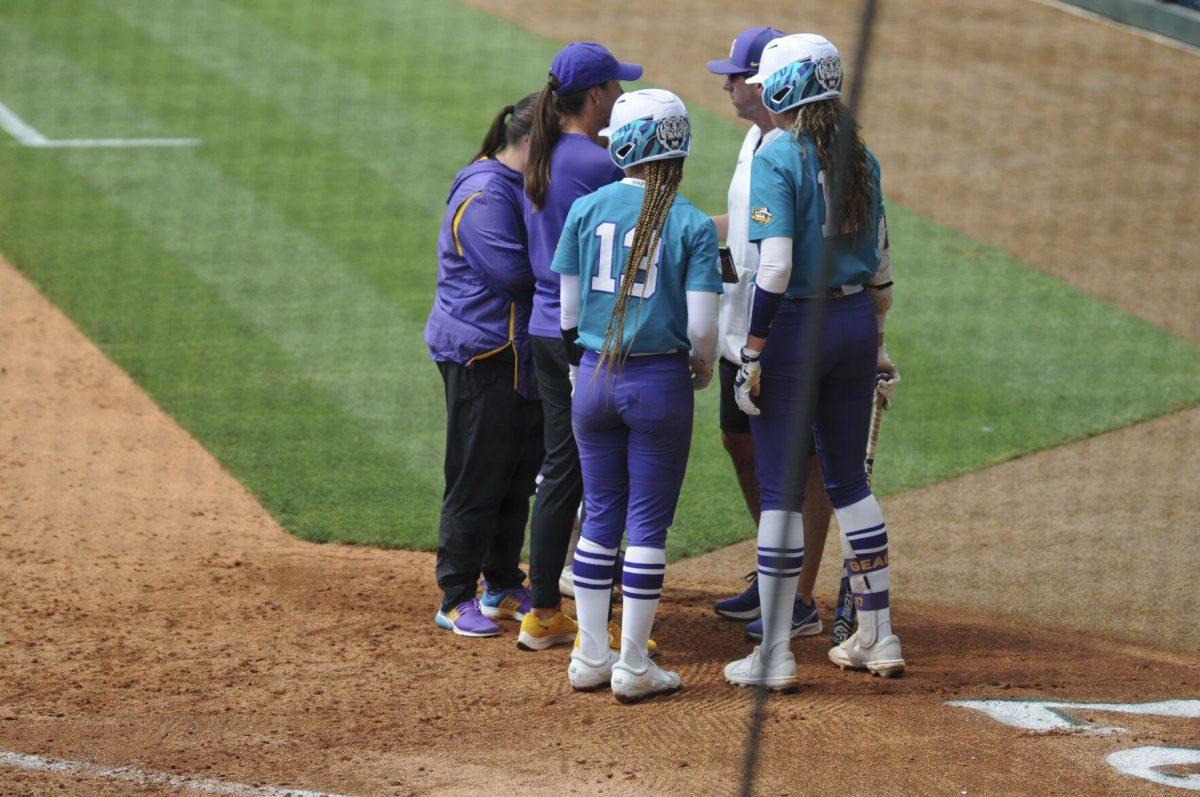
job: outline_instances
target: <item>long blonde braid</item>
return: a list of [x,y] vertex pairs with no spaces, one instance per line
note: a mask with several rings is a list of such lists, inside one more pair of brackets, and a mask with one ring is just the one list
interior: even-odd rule
[[634,286],[637,282],[639,272],[645,270],[648,279],[654,252],[660,241],[663,228],[683,175],[683,157],[647,162],[644,177],[645,188],[633,239],[602,346],[597,371],[607,366],[610,371],[627,356],[632,347],[633,341],[623,350],[621,344],[627,314]]

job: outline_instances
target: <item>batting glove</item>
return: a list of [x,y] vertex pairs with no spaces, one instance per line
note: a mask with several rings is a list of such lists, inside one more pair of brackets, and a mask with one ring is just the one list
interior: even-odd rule
[[761,412],[750,397],[760,394],[760,385],[761,367],[759,363],[760,352],[742,346],[740,353],[741,364],[734,381],[734,397],[739,408],[748,415],[756,416]]
[[877,384],[877,390],[881,400],[883,409],[890,409],[894,395],[896,386],[900,383],[901,377],[894,363],[888,354],[885,345],[881,345],[878,350],[877,361],[877,373],[879,377]]
[[578,373],[579,369],[579,365],[573,364],[569,364],[568,373],[571,390],[570,396],[573,398],[576,386]]

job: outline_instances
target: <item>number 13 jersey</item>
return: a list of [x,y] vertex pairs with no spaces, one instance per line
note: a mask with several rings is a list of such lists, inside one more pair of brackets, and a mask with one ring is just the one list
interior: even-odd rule
[[[712,220],[683,197],[676,195],[667,217],[660,240],[648,269],[641,269],[632,293],[621,340],[621,351],[633,354],[650,354],[689,350],[686,291],[722,293],[716,232]],[[555,273],[580,277],[581,302],[578,343],[591,350],[600,352],[627,261],[644,194],[644,182],[627,178],[575,200],[568,214],[552,264]]]

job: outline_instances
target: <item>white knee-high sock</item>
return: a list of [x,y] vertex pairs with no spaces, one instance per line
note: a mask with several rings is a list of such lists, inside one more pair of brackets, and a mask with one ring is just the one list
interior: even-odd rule
[[665,553],[663,549],[639,546],[628,546],[625,552],[622,581],[621,661],[636,670],[643,670],[649,660],[647,646],[660,597],[665,573]]
[[790,630],[793,604],[804,555],[803,526],[800,513],[781,510],[764,510],[761,514],[758,533],[758,586],[763,624],[762,652],[771,660],[777,653],[790,648]]
[[572,564],[572,569],[580,643],[580,652],[588,659],[594,661],[606,660],[608,653],[608,638],[607,629],[614,569],[617,553],[617,547],[607,548],[585,538],[581,537],[577,545]]
[[887,529],[878,503],[872,494],[851,505],[835,510],[841,534],[843,551],[847,553],[846,564],[858,612],[858,636],[860,644],[866,647],[891,634],[889,603],[889,566]]

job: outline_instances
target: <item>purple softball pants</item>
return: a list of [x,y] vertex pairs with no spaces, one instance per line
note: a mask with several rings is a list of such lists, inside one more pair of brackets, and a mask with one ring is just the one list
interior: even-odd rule
[[586,351],[580,367],[572,403],[573,428],[583,473],[585,518],[581,536],[609,549],[618,547],[624,530],[628,545],[663,548],[675,511],[687,464],[691,442],[694,401],[686,353],[632,356],[610,373],[607,368],[596,373],[597,354]]
[[[851,505],[869,495],[864,463],[875,380],[877,353],[877,326],[871,300],[865,291],[840,299],[828,300],[817,363],[812,376],[817,380],[817,399],[812,431],[830,500],[835,509]],[[814,301],[784,301],[780,305],[761,357],[761,393],[755,400],[762,414],[750,418],[755,450],[756,477],[760,485],[762,510],[801,511],[806,463],[799,459],[802,382],[807,337],[818,332],[813,323]],[[789,498],[785,463],[792,460],[792,481]]]

